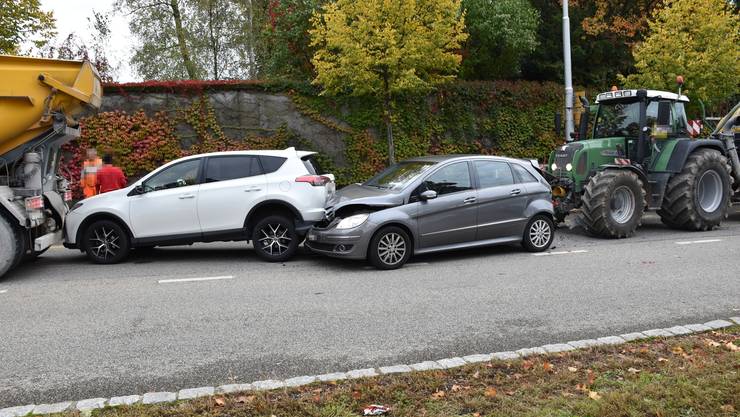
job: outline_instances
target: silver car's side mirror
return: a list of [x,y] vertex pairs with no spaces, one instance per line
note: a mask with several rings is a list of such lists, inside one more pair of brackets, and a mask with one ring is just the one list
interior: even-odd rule
[[425,201],[430,200],[437,198],[438,195],[436,191],[432,190],[426,190],[420,194],[420,198]]

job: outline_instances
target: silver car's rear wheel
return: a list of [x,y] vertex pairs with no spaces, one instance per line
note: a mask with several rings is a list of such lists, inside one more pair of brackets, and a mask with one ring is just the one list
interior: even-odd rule
[[522,242],[523,246],[530,252],[541,252],[547,250],[551,245],[554,238],[555,228],[553,220],[546,215],[541,214],[533,217],[526,226]]

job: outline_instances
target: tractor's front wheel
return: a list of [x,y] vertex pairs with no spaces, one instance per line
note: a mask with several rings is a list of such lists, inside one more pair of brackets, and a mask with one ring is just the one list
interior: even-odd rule
[[731,202],[732,192],[732,178],[730,174],[730,166],[727,160],[720,152],[710,149],[702,149],[689,156],[681,172],[670,179],[661,208],[658,212],[663,223],[672,228],[688,230],[710,230],[720,224],[727,216]]
[[631,236],[639,226],[646,206],[645,193],[642,182],[636,174],[628,170],[618,170],[612,169],[602,171],[593,176],[586,186],[582,199],[582,217],[587,231],[596,236],[608,238],[622,238]]

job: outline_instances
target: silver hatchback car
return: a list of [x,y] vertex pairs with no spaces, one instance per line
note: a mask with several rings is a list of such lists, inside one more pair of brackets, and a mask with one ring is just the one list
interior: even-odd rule
[[334,257],[353,259],[366,259],[379,269],[395,269],[404,265],[412,255],[474,247],[519,242],[529,251],[538,252],[548,249],[554,238],[553,208],[550,186],[530,161],[492,156],[453,155],[424,157],[403,161],[388,168],[364,183],[344,187],[329,201],[325,220],[314,225],[307,235],[306,246],[312,251]]

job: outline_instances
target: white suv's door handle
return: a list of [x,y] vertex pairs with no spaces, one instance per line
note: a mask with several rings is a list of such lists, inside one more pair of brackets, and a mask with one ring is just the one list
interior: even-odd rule
[[261,191],[261,188],[255,186],[244,190],[244,192],[253,192]]
[[191,194],[186,194],[188,195],[183,195],[179,196],[179,199],[183,200],[186,199],[191,199],[195,198],[195,196]]

